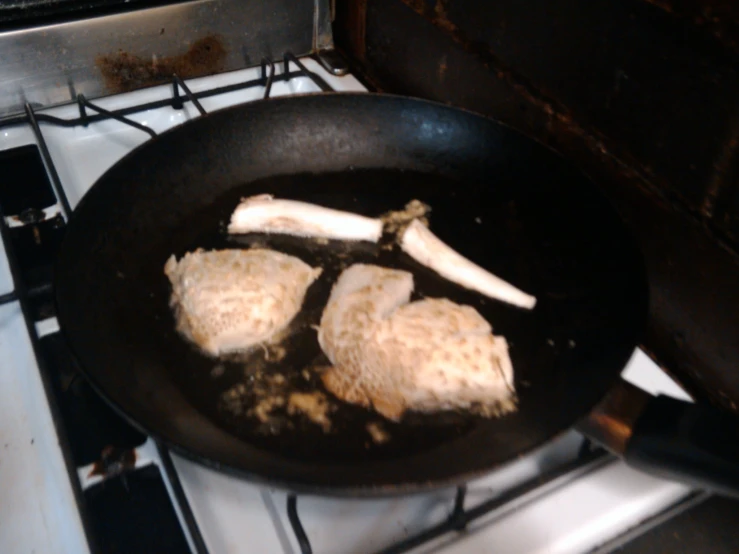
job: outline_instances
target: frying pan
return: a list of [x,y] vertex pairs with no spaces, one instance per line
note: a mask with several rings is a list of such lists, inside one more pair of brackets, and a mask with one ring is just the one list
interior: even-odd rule
[[[411,492],[464,482],[524,455],[576,424],[642,468],[735,492],[737,483],[735,424],[705,425],[723,416],[710,410],[630,391],[618,379],[644,329],[647,305],[645,272],[640,253],[611,206],[585,176],[547,148],[490,119],[442,105],[409,98],[371,94],[322,94],[264,100],[216,112],[174,129],[142,145],[110,168],[84,196],[70,220],[56,266],[56,298],[60,325],[83,371],[100,394],[133,424],[188,458],[248,479],[301,492],[337,495],[375,495]],[[494,420],[463,413],[409,414],[399,423],[384,421],[377,413],[331,399],[330,433],[303,416],[279,412],[263,422],[252,414],[260,379],[280,373],[289,391],[321,391],[318,369],[324,363],[314,329],[333,282],[343,267],[361,261],[414,271],[417,297],[445,297],[475,307],[510,344],[519,401],[518,411]],[[177,334],[168,304],[169,286],[162,270],[167,257],[200,248],[242,248],[257,245],[278,249],[326,269],[308,292],[303,310],[291,326],[281,355],[258,352],[222,361],[204,356]],[[431,230],[462,254],[538,298],[533,312],[483,298],[440,278],[397,251],[366,244],[329,243],[275,236],[228,237],[223,226],[241,196],[266,193],[375,216],[418,198],[431,206]],[[381,425],[390,440],[375,444],[366,429],[369,423]]]

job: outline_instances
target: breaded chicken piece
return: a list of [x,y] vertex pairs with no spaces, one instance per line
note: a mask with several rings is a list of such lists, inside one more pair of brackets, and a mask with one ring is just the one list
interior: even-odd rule
[[318,341],[323,351],[335,367],[323,373],[322,378],[327,389],[344,401],[368,407],[372,404],[376,405],[381,402],[381,398],[371,398],[372,392],[393,389],[394,381],[385,369],[368,360],[367,343],[374,339],[378,325],[394,312],[396,308],[408,302],[413,288],[413,275],[407,272],[390,270],[374,265],[356,264],[343,271],[333,288],[322,316],[318,333]]
[[245,350],[254,345],[267,341],[287,326],[300,310],[308,287],[318,278],[323,269],[311,267],[298,258],[267,249],[204,251],[199,249],[178,260],[172,255],[165,264],[164,271],[173,286],[170,303],[175,312],[178,330],[207,353],[214,356],[230,352]]
[[505,338],[493,336],[489,323],[472,307],[459,305],[446,299],[426,299],[408,303],[413,287],[412,273],[357,263],[344,271],[335,285],[323,314],[318,336],[321,347],[334,366],[323,375],[323,382],[330,392],[345,401],[373,408],[389,419],[398,420],[407,409],[425,412],[475,407],[488,414],[509,411],[514,407],[513,371]]

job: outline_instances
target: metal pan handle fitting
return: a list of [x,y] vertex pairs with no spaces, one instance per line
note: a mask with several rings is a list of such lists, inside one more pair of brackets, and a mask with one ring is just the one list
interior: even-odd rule
[[625,462],[636,469],[666,479],[682,482],[694,487],[708,490],[728,496],[739,497],[739,418],[708,404],[694,404],[662,395],[654,397],[622,379],[603,401],[578,427],[581,432],[623,458]]

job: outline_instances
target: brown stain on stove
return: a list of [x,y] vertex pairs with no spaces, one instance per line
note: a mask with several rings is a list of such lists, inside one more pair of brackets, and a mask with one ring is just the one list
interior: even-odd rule
[[193,42],[183,54],[159,58],[154,53],[149,57],[144,57],[121,50],[114,54],[105,54],[97,57],[96,64],[102,75],[107,89],[110,93],[119,93],[164,83],[170,81],[174,74],[186,79],[218,73],[224,69],[227,51],[222,38],[217,35],[208,35]]
[[100,459],[94,463],[88,477],[98,475],[104,478],[120,474],[129,469],[134,469],[138,457],[134,449],[121,449],[111,446],[107,446],[102,450]]

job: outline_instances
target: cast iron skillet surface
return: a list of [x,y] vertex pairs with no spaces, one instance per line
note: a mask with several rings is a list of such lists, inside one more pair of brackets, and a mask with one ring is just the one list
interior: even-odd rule
[[[133,424],[189,458],[248,479],[303,492],[361,495],[406,493],[465,481],[517,458],[569,428],[603,397],[627,362],[643,328],[646,312],[646,281],[641,257],[613,209],[587,178],[545,147],[490,119],[427,101],[373,94],[322,94],[259,101],[216,112],[171,130],[137,148],[105,173],[81,200],[70,221],[57,263],[56,288],[59,322],[82,369],[101,395]],[[510,342],[519,399],[519,411],[499,419],[483,419],[462,413],[412,414],[396,425],[374,413],[330,398],[332,428],[329,434],[303,416],[281,417],[265,425],[249,415],[251,387],[257,377],[281,372],[291,390],[321,390],[316,368],[325,364],[313,328],[340,269],[359,261],[414,271],[416,296],[444,297],[473,306]],[[167,257],[199,248],[236,248],[256,245],[278,249],[326,270],[308,292],[303,310],[284,341],[285,357],[267,362],[263,351],[223,362],[202,355],[177,334],[168,304],[170,286],[162,270]],[[490,300],[445,281],[401,253],[371,245],[249,235],[235,239],[227,237],[224,226],[241,196],[266,193],[375,216],[418,198],[432,207],[431,230],[462,254],[539,298],[535,310],[528,311]],[[365,426],[379,421],[391,440],[375,445]],[[243,382],[237,407],[223,399]]]

